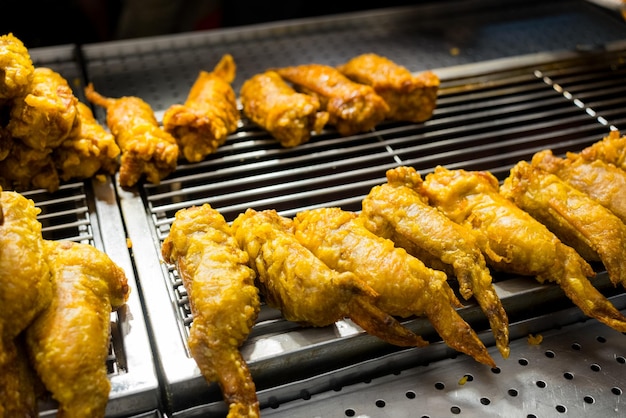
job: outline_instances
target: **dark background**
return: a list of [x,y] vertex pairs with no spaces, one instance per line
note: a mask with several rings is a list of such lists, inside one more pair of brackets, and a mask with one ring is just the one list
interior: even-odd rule
[[23,41],[28,48],[72,43],[81,44],[209,29],[239,26],[267,22],[344,13],[363,10],[409,5],[427,1],[410,0],[362,1],[355,4],[338,0],[295,1],[205,0],[75,0],[56,1],[36,0],[4,0],[0,18],[0,34],[12,33]]

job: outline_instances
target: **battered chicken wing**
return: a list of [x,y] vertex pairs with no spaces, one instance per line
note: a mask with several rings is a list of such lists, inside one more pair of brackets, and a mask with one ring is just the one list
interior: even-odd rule
[[508,317],[493,286],[491,274],[473,233],[452,221],[437,209],[429,205],[427,199],[418,192],[423,180],[415,169],[405,166],[386,171],[387,184],[374,187],[362,202],[362,215],[365,227],[379,236],[390,239],[419,259],[425,252],[429,257],[420,259],[430,266],[427,260],[433,258],[451,267],[460,285],[460,291],[465,300],[473,296],[488,318],[499,350],[504,359],[510,354],[508,331]]
[[176,168],[179,154],[179,149],[174,137],[160,127],[152,109],[148,103],[138,97],[127,96],[116,99],[104,97],[95,91],[91,82],[85,89],[85,95],[89,101],[106,109],[107,113],[106,117],[108,128],[114,136],[121,151],[121,165],[119,171],[119,182],[124,187],[134,186],[144,175],[149,183],[158,184],[164,178],[173,172]]
[[585,159],[590,161],[595,160],[600,160],[614,165],[626,171],[626,136],[621,136],[619,131],[612,131],[601,140],[584,149],[580,152],[580,156]]
[[61,179],[65,181],[72,179],[87,179],[99,173],[114,175],[118,167],[117,159],[121,152],[112,134],[96,121],[90,108],[82,102],[77,103],[78,116],[81,121],[80,128],[76,134],[69,137],[57,148],[53,150],[53,158]]
[[37,219],[40,209],[35,206],[33,201],[15,192],[3,191],[0,196],[4,218],[4,222],[0,226],[0,295],[0,366],[7,362],[7,353],[14,345],[14,340],[50,302],[52,297],[52,287],[49,267],[44,255],[44,244],[41,232],[42,227]]
[[65,241],[45,241],[46,258],[50,264],[53,292],[52,303],[33,322],[26,330],[26,342],[31,362],[45,386],[59,403],[57,417],[104,417],[110,389],[106,366],[110,337],[110,313],[126,302],[129,290],[125,274],[108,256],[91,245]]
[[169,233],[162,245],[162,254],[165,261],[175,265],[187,291],[193,316],[188,343],[191,353],[207,382],[217,381],[221,388],[225,400],[229,407],[228,418],[245,417],[260,417],[259,404],[254,383],[248,367],[239,350],[239,346],[246,340],[256,320],[260,307],[258,289],[254,286],[255,272],[247,266],[248,254],[239,248],[231,229],[221,214],[207,204],[177,211]]
[[0,103],[24,95],[29,87],[33,77],[34,66],[29,53],[22,41],[11,33],[0,36]]
[[344,211],[339,208],[324,208],[304,211],[297,214],[294,222],[296,229],[296,236],[300,242],[330,267],[342,272],[352,272],[380,294],[378,302],[379,307],[394,316],[407,317],[415,315],[428,317],[434,328],[448,345],[455,349],[471,356],[479,362],[494,367],[495,363],[474,331],[463,319],[452,305],[456,299],[444,273],[428,268],[418,259],[408,254],[403,248],[394,247],[393,241],[375,235],[363,226],[362,219],[356,213]]
[[77,131],[80,127],[80,120],[77,116],[76,105],[78,101],[65,78],[58,73],[46,67],[38,67],[34,70],[32,83],[23,95],[16,98],[11,109],[9,122],[7,128],[14,139],[18,139],[28,146],[38,151],[57,147],[69,136]]
[[308,64],[275,69],[279,75],[296,86],[300,90],[305,93],[315,95],[319,99],[322,109],[329,113],[329,123],[337,128],[340,135],[347,136],[371,130],[386,118],[389,108],[386,102],[369,86],[353,82],[333,67],[320,64]]
[[235,77],[236,67],[233,57],[226,53],[211,73],[201,70],[189,93],[184,105],[176,104],[167,109],[163,117],[163,128],[175,138],[184,157],[191,162],[201,161],[226,141],[228,135],[236,130],[240,115],[237,105],[236,96],[231,84]]
[[520,161],[511,170],[501,189],[502,194],[549,228],[565,243],[576,249],[581,255],[590,254],[590,261],[600,259],[606,268],[612,283],[626,285],[626,226],[616,215],[586,194],[576,189],[553,174],[541,170],[524,161]]
[[557,283],[569,298],[586,314],[621,332],[626,331],[626,318],[587,280],[594,275],[592,268],[573,248],[564,244],[545,226],[500,193],[498,180],[491,173],[484,171],[449,170],[440,166],[425,177],[422,190],[432,204],[454,221],[476,232],[479,244],[486,257],[487,263],[496,270],[522,275],[533,276],[540,282],[548,281]]
[[285,147],[294,147],[310,140],[311,132],[319,133],[328,121],[329,117],[328,112],[320,111],[320,102],[316,96],[298,93],[274,71],[270,70],[263,73],[255,75],[243,83],[240,96],[245,115],[252,121],[267,131]]
[[377,294],[373,289],[351,273],[340,273],[330,268],[299,243],[293,233],[293,220],[279,216],[274,210],[257,212],[250,208],[244,213],[239,215],[232,224],[238,244],[250,254],[250,263],[257,273],[260,288],[269,304],[281,310],[284,317],[288,320],[311,326],[327,326],[347,316],[368,333],[392,344],[403,346],[422,346],[428,343],[404,327],[394,318],[379,308],[377,304]]
[[586,160],[576,153],[568,152],[565,159],[554,155],[551,150],[543,150],[534,155],[531,162],[532,166],[556,175],[561,179],[577,189],[587,194],[611,211],[623,221],[626,222],[626,196],[623,192],[626,188],[626,171],[604,161],[600,160]]
[[394,120],[416,122],[422,122],[430,118],[436,106],[437,95],[440,82],[438,77],[432,71],[425,71],[414,75],[406,68],[385,57],[372,53],[367,53],[353,58],[346,63],[338,67],[339,71],[355,82],[372,86],[376,92],[386,101],[390,108],[387,118]]

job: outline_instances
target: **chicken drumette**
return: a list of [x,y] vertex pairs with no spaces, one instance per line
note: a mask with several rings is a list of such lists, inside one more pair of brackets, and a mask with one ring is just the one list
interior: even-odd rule
[[29,87],[33,77],[34,67],[29,53],[23,42],[11,33],[0,36],[0,105],[4,102],[23,95]]
[[509,356],[508,320],[507,315],[493,286],[491,274],[473,233],[452,221],[437,209],[429,205],[426,197],[418,193],[423,181],[416,169],[404,166],[386,171],[387,183],[373,188],[362,202],[362,210],[363,224],[371,231],[383,237],[388,238],[433,268],[442,268],[455,276],[459,282],[461,295],[466,299],[474,298],[487,316],[501,354],[505,358]]
[[479,362],[494,367],[495,363],[474,331],[463,319],[454,308],[460,304],[447,282],[447,276],[442,272],[426,267],[423,262],[407,253],[404,249],[395,247],[393,241],[376,235],[363,226],[363,219],[356,214],[333,207],[302,211],[297,214],[295,220],[296,236],[300,242],[330,267],[342,272],[351,272],[379,293],[378,306],[392,315],[402,317],[427,316],[434,328],[448,345],[471,356]]
[[478,233],[478,241],[489,265],[497,270],[520,275],[535,276],[539,282],[547,281],[557,283],[569,298],[586,314],[621,332],[626,331],[626,318],[592,284],[588,278],[594,275],[593,269],[573,248],[564,244],[546,227],[499,192],[499,183],[496,177],[485,171],[449,170],[440,166],[425,177],[422,190],[432,204],[454,221]]
[[175,265],[187,291],[193,318],[188,343],[191,353],[207,383],[217,381],[221,388],[225,400],[229,407],[228,418],[248,417],[260,417],[259,405],[253,380],[247,365],[239,350],[240,345],[246,340],[256,320],[260,307],[258,291],[254,284],[255,272],[247,266],[249,255],[239,248],[231,229],[221,214],[207,203],[203,205],[177,211],[169,233],[162,245],[162,254],[165,261]]

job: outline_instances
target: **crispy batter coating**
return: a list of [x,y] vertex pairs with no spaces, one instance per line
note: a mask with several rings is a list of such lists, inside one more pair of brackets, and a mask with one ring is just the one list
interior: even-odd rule
[[438,91],[440,83],[439,78],[431,71],[425,71],[414,75],[406,68],[385,57],[372,53],[366,53],[353,58],[344,64],[338,67],[339,71],[355,82],[372,86],[376,92],[386,101],[390,109],[386,118],[399,121],[422,122],[431,118],[436,105]]
[[580,152],[580,156],[587,160],[601,160],[614,165],[622,169],[626,170],[626,136],[622,136],[619,131],[612,131],[601,140],[584,149]]
[[626,223],[626,194],[622,192],[626,189],[626,171],[604,161],[600,160],[586,160],[576,153],[568,152],[565,159],[554,155],[551,150],[543,150],[533,155],[531,162],[532,166],[556,175],[561,179],[577,189],[587,194],[607,208]]
[[[508,358],[510,351],[509,344],[508,319],[505,311],[492,283],[491,274],[473,233],[467,229],[453,222],[437,209],[428,205],[427,198],[418,193],[423,181],[417,171],[411,167],[402,166],[386,171],[387,183],[373,188],[363,200],[361,214],[365,227],[380,236],[390,239],[413,255],[428,264],[427,259],[433,258],[451,267],[460,285],[460,291],[465,300],[473,296],[488,318],[499,350],[503,358]],[[419,258],[425,253],[429,257]]]
[[106,109],[107,113],[106,119],[108,128],[114,136],[121,151],[121,165],[119,171],[119,183],[124,187],[134,186],[144,175],[149,183],[157,184],[176,169],[179,153],[179,149],[174,137],[160,127],[152,109],[149,104],[140,98],[132,96],[127,96],[116,99],[104,97],[95,91],[92,82],[85,89],[85,95],[89,101]]
[[322,208],[299,212],[295,218],[296,236],[300,242],[330,267],[342,272],[351,272],[364,281],[380,294],[378,305],[384,310],[394,316],[407,317],[415,315],[428,317],[434,328],[449,346],[471,356],[479,362],[494,367],[495,363],[474,331],[463,319],[454,308],[456,297],[446,281],[447,277],[443,272],[428,268],[418,259],[408,254],[404,249],[395,247],[393,241],[376,235],[364,227],[362,219],[356,213],[344,211],[339,208]]
[[496,270],[526,276],[535,276],[539,282],[547,281],[557,283],[569,298],[586,314],[621,332],[626,331],[626,318],[591,283],[587,278],[594,275],[592,268],[573,248],[564,244],[545,226],[500,193],[498,179],[490,173],[485,171],[450,170],[440,166],[425,177],[422,190],[429,199],[430,203],[442,211],[452,220],[476,232],[479,237],[478,241],[489,265]]
[[130,292],[125,274],[108,256],[91,245],[65,241],[45,241],[45,250],[52,274],[53,292],[52,302],[33,322],[26,331],[26,345],[33,365],[45,386],[59,403],[58,417],[104,417],[110,389],[106,366],[110,337],[110,313],[125,303]]
[[16,98],[11,109],[9,122],[7,127],[13,138],[18,139],[31,148],[40,151],[57,147],[68,137],[80,129],[80,120],[77,116],[76,105],[78,101],[65,78],[58,73],[49,68],[43,67],[38,67],[34,69],[32,82],[24,94]]
[[320,102],[316,96],[299,93],[283,80],[279,74],[271,70],[255,75],[243,83],[241,90],[240,97],[245,115],[252,121],[267,131],[285,147],[294,147],[308,141],[311,136],[311,132],[320,133],[323,128],[328,121],[329,117],[328,113],[320,110]]
[[226,141],[228,135],[236,130],[240,117],[235,93],[231,85],[236,73],[236,65],[233,58],[230,54],[225,54],[212,72],[200,71],[198,76],[189,93],[184,105],[176,104],[167,109],[163,117],[163,128],[175,137],[183,156],[190,162],[202,161],[205,157],[213,152]]
[[612,283],[626,285],[626,226],[616,215],[586,194],[576,189],[555,175],[535,167],[525,161],[520,161],[511,170],[501,189],[502,194],[549,228],[565,243],[578,250],[579,254],[592,254],[592,260],[600,259],[606,268]]
[[23,95],[28,89],[33,77],[34,67],[29,52],[20,39],[10,33],[5,35],[0,36],[0,103]]
[[14,340],[50,302],[52,297],[52,290],[49,266],[44,256],[44,244],[41,232],[42,226],[37,219],[40,209],[34,206],[34,202],[15,192],[3,191],[0,196],[4,217],[4,221],[0,228],[0,281],[2,285],[0,289],[0,355],[0,365],[5,364],[7,350],[5,347],[11,346]]
[[65,181],[72,179],[84,179],[89,178],[99,173],[114,175],[118,167],[118,158],[121,152],[112,134],[96,121],[90,108],[82,102],[77,102],[78,117],[81,121],[80,128],[75,134],[69,137],[58,147],[53,150],[53,158],[61,179]]
[[377,294],[373,289],[351,273],[341,273],[330,268],[299,242],[293,233],[293,220],[279,216],[275,210],[268,210],[259,212],[249,209],[233,221],[233,228],[240,246],[248,252],[252,266],[257,272],[260,287],[269,304],[281,310],[285,319],[311,326],[327,326],[347,316],[368,333],[392,344],[403,346],[423,346],[427,343],[377,306]]
[[329,123],[335,126],[340,135],[347,136],[371,130],[386,118],[389,108],[387,104],[374,90],[371,86],[353,82],[335,68],[327,65],[319,64],[308,64],[281,68],[275,70],[280,76],[292,83],[302,92],[315,95],[319,99],[322,109],[329,113]]
[[162,254],[165,261],[175,265],[187,291],[194,320],[191,327],[188,343],[191,353],[207,382],[217,381],[221,387],[224,398],[229,407],[228,418],[245,417],[260,417],[259,404],[251,374],[239,350],[240,345],[246,340],[256,320],[260,307],[258,289],[254,286],[255,272],[247,266],[248,254],[240,249],[234,237],[231,228],[220,213],[208,204],[177,211],[169,233],[162,245]]
[[41,188],[53,192],[59,189],[60,183],[60,179],[50,149],[36,150],[27,146],[19,141],[14,141],[11,148],[9,156],[0,162],[0,182],[5,189],[13,189],[20,192],[36,188]]
[[0,198],[4,218],[0,226],[0,304],[0,418],[27,417],[37,417],[36,386],[37,381],[23,346],[23,330],[27,328],[35,317],[49,305],[52,298],[52,288],[49,268],[44,256],[44,243],[41,234],[41,225],[36,218],[40,210],[34,206],[34,202],[17,193],[2,191]]

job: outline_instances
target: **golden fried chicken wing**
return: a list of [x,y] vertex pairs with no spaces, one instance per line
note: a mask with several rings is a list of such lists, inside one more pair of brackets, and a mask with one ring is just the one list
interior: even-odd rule
[[371,86],[353,82],[333,67],[321,64],[307,64],[274,69],[280,76],[293,84],[304,93],[315,95],[320,101],[322,109],[329,113],[329,123],[335,126],[340,135],[347,136],[371,130],[386,118],[389,108],[387,104],[374,90]]
[[113,175],[117,171],[118,165],[118,158],[121,151],[115,140],[114,136],[96,121],[90,108],[82,102],[77,103],[78,116],[81,121],[79,130],[73,135],[69,137],[58,147],[53,150],[52,157],[55,163],[60,178],[65,181],[72,179],[86,179],[100,173]]
[[363,226],[363,221],[357,214],[334,207],[300,211],[294,220],[296,236],[301,243],[330,267],[342,272],[352,272],[380,294],[378,305],[384,310],[394,316],[407,317],[415,315],[427,317],[444,341],[451,347],[472,357],[479,362],[494,367],[495,363],[474,331],[463,319],[455,309],[456,299],[444,273],[428,268],[418,259],[408,254],[404,249],[395,247],[393,241],[376,235]]
[[163,117],[163,128],[175,138],[182,154],[188,161],[193,162],[201,161],[226,141],[228,135],[236,130],[240,117],[236,96],[231,84],[235,77],[236,65],[233,58],[230,54],[226,54],[221,59],[212,72],[201,71],[193,85],[184,104],[174,104],[166,110]]
[[12,347],[15,339],[33,320],[39,313],[49,305],[52,297],[52,287],[49,267],[47,261],[44,257],[44,244],[41,232],[42,226],[37,219],[40,209],[35,206],[33,201],[15,192],[3,191],[0,196],[0,202],[2,206],[4,221],[0,227],[0,296],[0,365],[5,364],[8,351],[7,347]]
[[176,214],[169,233],[162,245],[162,254],[165,261],[175,265],[187,291],[193,318],[188,342],[191,353],[207,382],[217,381],[221,388],[225,400],[229,407],[228,417],[260,417],[259,404],[254,383],[248,367],[239,350],[240,345],[246,340],[255,322],[260,309],[258,290],[254,284],[255,272],[247,266],[248,254],[240,249],[235,239],[231,228],[220,213],[208,204],[179,210]]
[[53,192],[59,189],[60,185],[60,180],[51,149],[37,150],[27,146],[19,141],[14,141],[11,147],[9,156],[0,162],[0,182],[5,189],[13,189],[20,192],[37,188],[41,188]]
[[26,330],[26,345],[33,365],[43,383],[59,404],[57,417],[104,417],[110,390],[110,382],[107,375],[106,362],[110,339],[110,314],[126,302],[129,292],[129,287],[124,272],[103,252],[90,245],[68,241],[44,241],[45,251],[52,275],[53,296],[51,304],[38,316]]
[[372,86],[378,95],[382,97],[390,108],[387,118],[400,121],[421,122],[430,119],[436,106],[437,96],[440,83],[439,78],[431,71],[425,71],[414,75],[406,68],[385,57],[372,53],[366,53],[353,58],[338,67],[339,71],[355,82]]
[[293,147],[309,141],[312,131],[319,134],[329,119],[328,112],[320,111],[320,100],[315,96],[296,92],[277,72],[269,70],[263,73],[255,75],[242,84],[240,96],[244,114],[252,121],[267,131],[285,147]]
[[565,243],[576,249],[581,255],[592,254],[589,258],[602,261],[613,284],[626,286],[626,226],[616,215],[586,194],[576,189],[553,174],[541,170],[524,161],[520,161],[512,168],[509,176],[502,185],[501,193],[550,229]]
[[368,195],[363,199],[361,217],[366,228],[378,235],[391,240],[418,258],[425,253],[430,256],[422,260],[428,265],[427,259],[434,258],[451,267],[460,285],[461,295],[467,300],[473,296],[488,318],[499,350],[504,359],[510,354],[508,331],[508,319],[505,311],[492,283],[491,274],[473,233],[452,221],[437,209],[429,205],[427,199],[419,193],[422,182],[422,178],[416,170],[410,167],[403,166],[386,171],[387,183],[373,187]]
[[144,175],[149,183],[157,184],[176,169],[179,155],[179,149],[174,137],[160,127],[152,109],[149,104],[140,98],[132,96],[125,96],[117,99],[104,97],[95,91],[92,82],[85,89],[85,95],[89,101],[106,109],[107,113],[106,119],[108,128],[114,136],[121,151],[121,163],[119,171],[119,183],[124,187],[134,186]]
[[293,221],[277,214],[275,210],[257,211],[249,209],[237,217],[233,223],[233,229],[240,246],[246,250],[250,256],[250,263],[256,271],[260,287],[269,305],[279,308],[286,319],[310,326],[327,326],[347,316],[368,333],[392,344],[403,346],[421,346],[427,343],[377,306],[377,294],[373,289],[351,273],[341,273],[330,268],[315,256],[298,241],[293,233]]
[[600,160],[586,160],[576,153],[568,152],[565,158],[556,157],[550,149],[538,152],[532,157],[531,165],[545,171],[556,175],[565,182],[590,196],[612,212],[626,223],[626,194],[622,192],[626,189],[626,171],[604,161]]
[[80,129],[80,120],[77,116],[76,105],[78,101],[65,78],[58,73],[47,67],[37,67],[33,72],[33,79],[25,93],[14,100],[10,113],[10,118],[7,128],[14,139],[18,139],[31,148],[40,151],[57,147],[68,137]]
[[19,97],[25,94],[29,87],[33,77],[34,67],[29,53],[22,41],[11,33],[0,36],[0,103]]
[[434,171],[425,177],[422,190],[432,204],[454,221],[476,232],[478,236],[478,243],[486,257],[488,264],[496,270],[526,276],[533,276],[540,282],[548,281],[558,284],[568,297],[587,315],[621,332],[626,331],[626,318],[591,283],[588,278],[594,275],[592,268],[572,247],[566,245],[545,226],[500,193],[498,179],[487,171],[466,171],[461,169],[450,170],[438,165]]
[[613,130],[601,140],[594,143],[580,152],[580,156],[585,159],[590,161],[595,160],[601,160],[610,164],[612,164],[621,169],[626,170],[626,136],[622,136],[619,131]]

